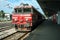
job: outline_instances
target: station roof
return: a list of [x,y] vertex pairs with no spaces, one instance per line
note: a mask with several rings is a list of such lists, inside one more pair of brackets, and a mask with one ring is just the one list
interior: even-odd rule
[[43,10],[46,15],[49,16],[53,15],[54,13],[58,13],[56,12],[60,10],[60,1],[58,0],[37,0],[37,1]]

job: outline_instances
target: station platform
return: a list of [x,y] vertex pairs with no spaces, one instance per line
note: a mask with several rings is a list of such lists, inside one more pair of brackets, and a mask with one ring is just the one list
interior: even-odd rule
[[34,30],[30,33],[30,35],[24,40],[60,40],[60,25],[56,24],[54,24],[51,20],[47,20],[45,21],[41,24]]

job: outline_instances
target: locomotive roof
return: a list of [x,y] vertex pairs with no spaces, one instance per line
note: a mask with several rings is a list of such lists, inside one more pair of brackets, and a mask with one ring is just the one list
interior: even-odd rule
[[32,8],[32,6],[30,5],[25,5],[27,6],[19,5],[21,6],[17,6],[13,8]]

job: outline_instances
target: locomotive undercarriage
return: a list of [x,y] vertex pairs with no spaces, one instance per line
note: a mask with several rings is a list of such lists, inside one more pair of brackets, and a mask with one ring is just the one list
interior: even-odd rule
[[25,24],[15,24],[15,27],[17,31],[31,31],[31,27],[29,23]]

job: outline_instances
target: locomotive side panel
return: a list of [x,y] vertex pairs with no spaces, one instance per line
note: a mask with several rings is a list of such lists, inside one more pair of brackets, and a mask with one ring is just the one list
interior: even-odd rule
[[33,15],[32,19],[33,17],[32,23],[33,21],[33,25],[38,25],[36,23],[42,22],[43,18],[42,20],[42,16],[34,7],[33,9]]

